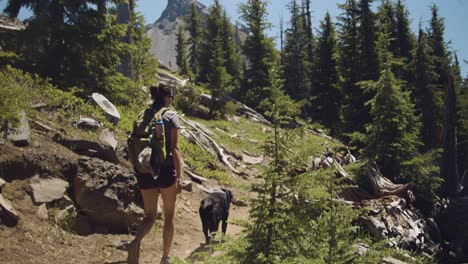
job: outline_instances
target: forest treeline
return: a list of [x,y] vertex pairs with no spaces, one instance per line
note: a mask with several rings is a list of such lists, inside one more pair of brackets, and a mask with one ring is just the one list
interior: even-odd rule
[[[281,24],[281,51],[275,50],[273,40],[264,33],[270,25],[266,18],[266,1],[248,1],[239,7],[244,27],[232,27],[219,0],[212,5],[204,22],[194,5],[187,19],[187,28],[181,29],[178,35],[177,60],[181,72],[201,83],[207,83],[215,102],[211,109],[214,117],[225,116],[224,97],[231,95],[262,112],[262,102],[271,96],[271,70],[275,69],[280,72],[279,77],[283,81],[282,90],[293,100],[301,104],[300,118],[323,124],[334,135],[344,139],[358,149],[364,157],[374,159],[387,177],[398,182],[417,180],[427,201],[432,204],[436,196],[447,197],[455,195],[468,168],[467,158],[466,89],[467,82],[461,77],[459,60],[444,38],[444,20],[440,16],[436,5],[430,6],[431,18],[427,23],[420,22],[418,32],[412,32],[410,25],[410,15],[403,1],[383,0],[374,13],[372,0],[349,0],[339,6],[341,13],[334,22],[328,12],[321,22],[317,33],[313,30],[310,0],[291,0],[287,6],[292,14],[286,31]],[[425,171],[424,177],[412,180],[415,171]],[[188,30],[189,38],[185,40],[184,30]],[[246,32],[242,41],[240,31]]]
[[[247,0],[239,5],[242,22],[233,26],[219,0],[215,0],[206,18],[193,6],[184,26],[177,31],[177,62],[179,72],[210,91],[212,97],[210,111],[211,118],[226,118],[230,107],[228,97],[233,97],[264,113],[273,124],[274,132],[265,147],[266,154],[274,159],[265,173],[264,182],[253,187],[259,195],[252,204],[251,219],[245,237],[232,245],[226,257],[242,263],[309,263],[312,259],[319,263],[346,263],[352,259],[360,263],[377,263],[377,252],[388,250],[387,245],[367,240],[354,223],[360,212],[334,200],[335,196],[343,187],[336,178],[326,173],[319,178],[300,173],[305,157],[292,157],[290,150],[291,138],[300,131],[288,129],[300,119],[319,123],[333,135],[350,144],[363,160],[373,160],[385,176],[397,183],[413,182],[418,207],[429,216],[440,199],[457,195],[468,166],[468,79],[462,79],[458,57],[444,38],[444,22],[435,4],[430,8],[431,20],[420,24],[418,32],[411,32],[410,15],[403,1],[383,0],[373,12],[374,0],[347,0],[340,4],[341,14],[334,19],[327,13],[316,31],[311,18],[312,0],[289,0],[287,6],[292,14],[286,30],[281,24],[280,50],[275,49],[274,40],[264,32],[272,25],[266,20],[268,2],[264,0]],[[118,105],[140,104],[144,98],[141,86],[155,82],[157,62],[150,54],[151,41],[144,36],[144,20],[134,11],[135,1],[45,1],[9,0],[5,12],[15,18],[22,6],[34,11],[26,29],[14,39],[1,39],[0,66],[9,65],[46,78],[59,88],[83,97],[92,92],[101,92]],[[352,245],[364,240],[373,249],[359,259],[352,254]],[[123,20],[119,8],[123,2],[128,5],[128,18]],[[130,71],[123,70],[124,65],[130,65]],[[9,108],[0,102],[0,110]]]

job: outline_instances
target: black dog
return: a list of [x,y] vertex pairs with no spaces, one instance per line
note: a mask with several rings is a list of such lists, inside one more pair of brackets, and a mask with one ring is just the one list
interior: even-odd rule
[[206,244],[211,243],[211,234],[218,231],[219,224],[222,220],[222,233],[225,234],[226,232],[230,206],[233,198],[232,192],[223,188],[214,192],[210,193],[204,198],[202,200],[200,204],[199,212],[202,223],[204,235],[205,235]]

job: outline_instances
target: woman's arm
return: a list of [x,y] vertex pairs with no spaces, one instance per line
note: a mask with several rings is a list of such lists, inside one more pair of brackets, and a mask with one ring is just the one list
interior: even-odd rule
[[177,179],[178,182],[181,183],[183,175],[183,170],[181,153],[179,148],[178,141],[178,128],[171,128],[170,133],[170,147],[172,155],[174,167],[175,167]]

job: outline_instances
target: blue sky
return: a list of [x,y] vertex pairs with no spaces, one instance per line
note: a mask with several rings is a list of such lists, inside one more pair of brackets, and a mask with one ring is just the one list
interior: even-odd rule
[[[464,59],[468,61],[468,0],[407,0],[405,1],[410,13],[411,23],[413,31],[417,32],[419,22],[422,21],[423,27],[427,27],[431,14],[430,7],[433,2],[439,7],[440,16],[444,17],[446,29],[445,32],[445,40],[449,42],[450,49],[456,51],[461,64],[463,77],[468,77],[468,64],[462,61]],[[268,6],[269,20],[272,24],[272,28],[269,32],[270,36],[279,38],[279,25],[280,17],[283,17],[286,29],[289,18],[289,12],[286,6],[289,0],[270,0]],[[344,0],[337,1],[327,0],[312,0],[313,27],[318,29],[319,21],[322,20],[328,10],[334,19],[341,12],[337,7],[337,3],[343,3]],[[160,16],[167,4],[167,0],[137,0],[137,10],[144,15],[147,24],[155,22]],[[219,0],[233,21],[239,20],[238,8],[238,4],[247,0]],[[212,4],[215,0],[197,0],[208,6]],[[0,8],[2,11],[6,4],[7,0],[0,0]],[[22,10],[20,14],[21,19],[29,15],[26,10]],[[377,0],[376,3],[381,2]]]

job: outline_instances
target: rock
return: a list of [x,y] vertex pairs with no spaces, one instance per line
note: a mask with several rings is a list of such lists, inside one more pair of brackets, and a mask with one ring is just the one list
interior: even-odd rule
[[28,120],[25,112],[21,110],[20,115],[20,119],[18,124],[14,127],[9,127],[7,133],[7,139],[9,139],[15,146],[22,147],[29,146],[31,142],[31,137],[30,139],[31,132]]
[[84,129],[95,130],[103,126],[102,125],[102,124],[96,120],[91,118],[83,117],[80,116],[79,120],[73,125],[77,128]]
[[263,155],[258,157],[250,156],[251,155],[242,154],[242,161],[245,163],[250,165],[261,164],[264,158]]
[[385,257],[383,258],[381,263],[384,264],[407,264],[407,262],[404,262],[399,260],[392,257]]
[[238,199],[236,199],[232,201],[232,205],[233,204],[237,206],[244,207],[248,206],[248,203],[245,201]]
[[189,180],[186,180],[182,182],[182,189],[186,191],[191,192],[193,191],[193,182]]
[[113,133],[110,129],[107,128],[102,130],[99,137],[99,141],[102,145],[110,147],[115,151],[117,148],[118,143]]
[[98,93],[93,93],[91,97],[94,102],[102,109],[108,118],[111,123],[117,124],[121,118],[119,113],[117,109],[107,98],[102,95]]
[[44,203],[40,205],[36,213],[36,215],[39,219],[43,220],[47,220],[48,218],[48,212],[47,207],[45,203]]
[[42,179],[36,176],[31,180],[30,186],[32,191],[33,199],[35,203],[46,203],[63,198],[66,191],[69,186],[69,183],[61,179],[56,178]]
[[0,191],[1,191],[3,187],[6,183],[5,180],[4,181],[1,177],[0,179]]
[[440,215],[437,220],[440,230],[443,239],[451,242],[454,246],[460,252],[457,257],[460,259],[466,260],[468,263],[468,196],[464,196],[460,197],[454,198],[448,202],[448,204],[444,211]]
[[7,226],[11,227],[16,226],[19,220],[19,216],[9,202],[0,194],[0,223],[4,224]]
[[56,138],[55,141],[68,148],[77,154],[86,156],[91,157],[95,157],[115,164],[119,164],[120,162],[116,153],[111,147],[102,145],[97,142],[86,140],[74,139],[70,139]]
[[72,184],[74,200],[81,210],[88,218],[91,224],[101,226],[107,226],[109,232],[124,233],[135,226],[139,224],[140,220],[143,215],[143,210],[137,204],[142,205],[141,199],[139,195],[136,179],[130,169],[94,158],[82,157],[79,161],[79,171]]

